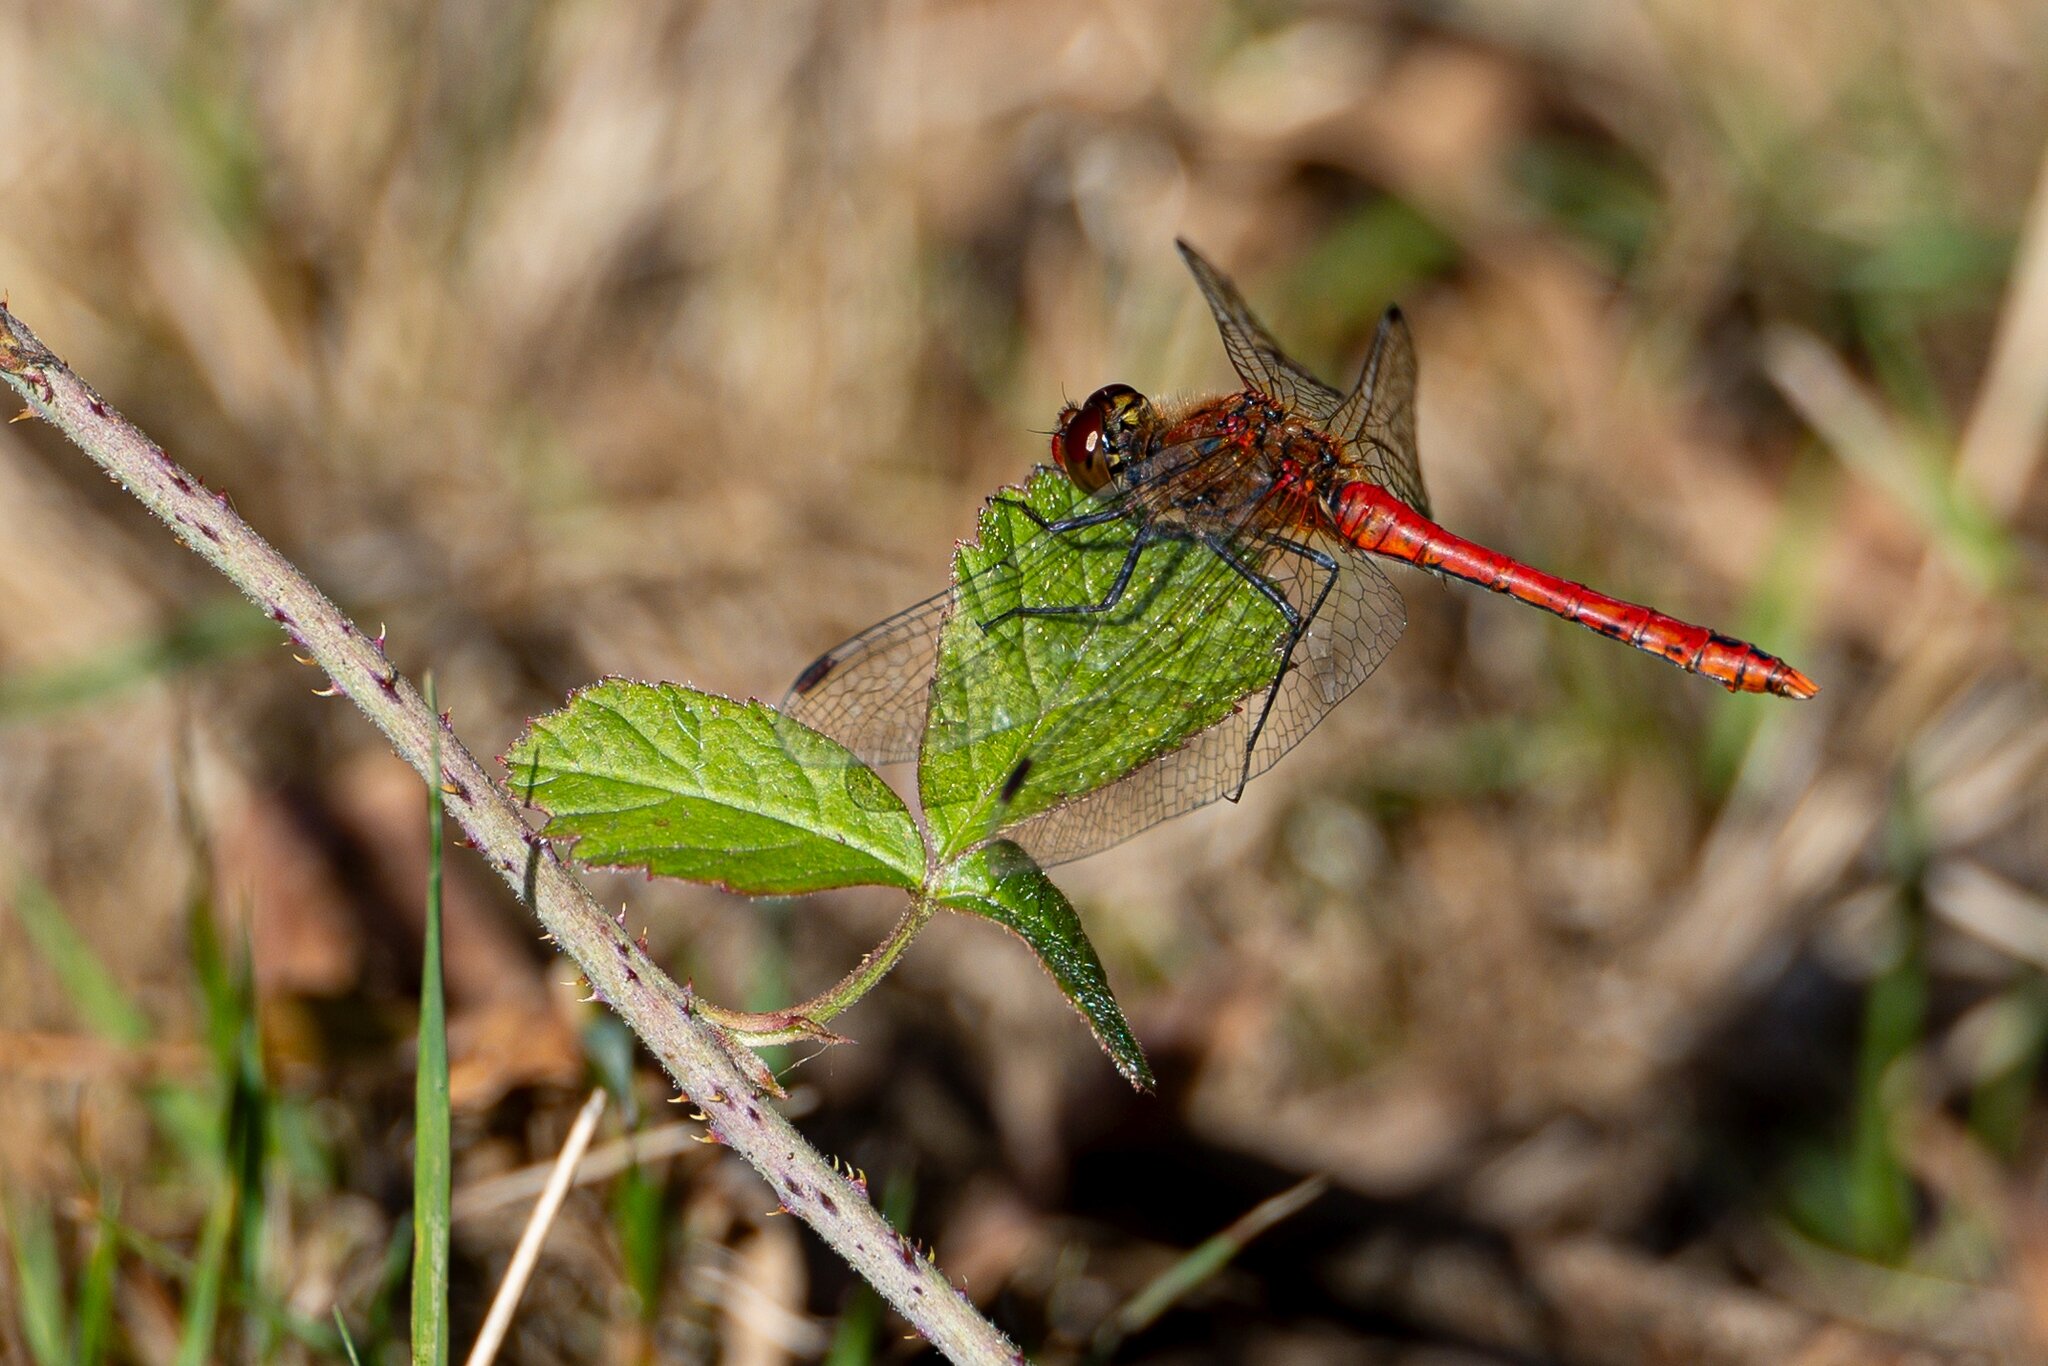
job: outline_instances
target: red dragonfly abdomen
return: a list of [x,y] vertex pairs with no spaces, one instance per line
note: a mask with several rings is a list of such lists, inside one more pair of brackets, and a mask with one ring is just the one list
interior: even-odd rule
[[1446,531],[1377,485],[1362,481],[1345,484],[1326,499],[1325,506],[1340,536],[1354,547],[1443,573],[1534,605],[1718,682],[1732,691],[1772,693],[1798,699],[1813,697],[1819,687],[1792,666],[1753,645],[1598,592],[1583,585],[1551,575]]

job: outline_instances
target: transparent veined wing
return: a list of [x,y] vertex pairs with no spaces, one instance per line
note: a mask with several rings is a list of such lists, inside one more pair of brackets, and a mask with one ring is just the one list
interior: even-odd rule
[[1418,363],[1412,334],[1399,307],[1389,307],[1381,320],[1357,387],[1328,419],[1326,428],[1366,476],[1427,517],[1431,513],[1420,468],[1416,436],[1415,410],[1418,381]]
[[1286,408],[1320,425],[1343,404],[1345,396],[1316,378],[1287,355],[1253,313],[1232,282],[1182,239],[1175,242],[1211,311],[1231,363],[1246,385],[1268,396]]
[[800,673],[779,708],[781,714],[831,736],[871,765],[882,766],[915,760],[921,744],[941,629],[955,602],[955,589],[949,588],[868,628],[818,657]]
[[[1278,759],[1386,656],[1406,620],[1398,594],[1377,568],[1333,542],[1278,536],[1249,516],[1213,534],[1227,536],[1228,558],[1195,540],[1162,535],[1139,498],[1126,516],[1087,530],[1049,533],[1013,512],[984,516],[982,546],[965,548],[955,587],[850,639],[805,670],[784,707],[877,765],[921,756],[920,790],[936,844],[957,850],[1001,831],[1048,864],[1067,861],[1110,846],[1156,822],[1235,792]],[[1065,607],[1099,602],[1128,557],[1134,564],[1113,612],[997,619],[1016,606]],[[1275,686],[1274,675],[1293,630],[1273,599],[1287,602],[1304,627]]]
[[1176,243],[1210,309],[1233,366],[1245,383],[1336,436],[1363,476],[1384,487],[1427,517],[1430,510],[1419,464],[1414,416],[1418,365],[1412,336],[1399,307],[1390,307],[1383,316],[1357,386],[1346,396],[1320,381],[1286,354],[1251,310],[1231,281],[1184,241]]
[[1335,581],[1320,568],[1289,553],[1276,551],[1260,571],[1304,613],[1321,601],[1272,693],[1270,711],[1264,690],[1246,695],[1228,716],[1115,783],[1031,817],[1004,832],[1046,866],[1081,858],[1127,839],[1152,825],[1224,797],[1236,798],[1244,783],[1266,772],[1376,669],[1392,649],[1406,625],[1405,607],[1396,586],[1371,562],[1329,541]]

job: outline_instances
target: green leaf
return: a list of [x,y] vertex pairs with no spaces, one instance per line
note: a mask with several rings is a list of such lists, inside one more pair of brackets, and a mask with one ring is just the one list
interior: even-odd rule
[[718,884],[748,894],[793,894],[866,883],[914,889],[922,883],[926,858],[916,822],[902,800],[871,770],[840,745],[756,702],[739,702],[679,685],[607,680],[575,695],[567,707],[536,720],[504,758],[517,794],[552,814],[544,835],[577,839],[576,858],[586,865],[645,869],[650,873]]
[[[1240,699],[1271,684],[1287,624],[1278,609],[1210,550],[1184,541],[1161,540],[1143,550],[1125,595],[1109,613],[999,618],[1021,606],[1062,607],[1101,602],[1108,596],[1138,528],[1132,519],[1052,536],[1014,503],[998,497],[983,510],[977,542],[961,545],[955,564],[955,607],[944,628],[919,767],[920,792],[937,856],[946,860],[1008,826],[1098,790],[1172,750],[1230,714]],[[1041,468],[1020,494],[1041,519],[1053,522],[1098,506],[1059,472]]]
[[1155,1081],[1141,1049],[1117,1005],[1104,972],[1071,904],[1023,849],[1007,841],[995,841],[947,867],[935,892],[936,900],[951,908],[990,919],[1021,936],[1084,1018],[1119,1071],[1138,1088],[1149,1089]]

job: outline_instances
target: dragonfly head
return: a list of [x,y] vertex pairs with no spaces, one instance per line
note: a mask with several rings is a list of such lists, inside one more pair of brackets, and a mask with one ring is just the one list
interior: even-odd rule
[[1129,386],[1118,384],[1099,389],[1080,406],[1064,408],[1052,441],[1052,451],[1059,468],[1079,487],[1092,495],[1121,477],[1154,413],[1148,400]]

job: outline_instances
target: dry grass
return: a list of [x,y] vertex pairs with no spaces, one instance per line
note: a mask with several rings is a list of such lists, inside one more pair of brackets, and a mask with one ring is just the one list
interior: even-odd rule
[[[1371,684],[1238,805],[1180,820],[1064,876],[1163,1075],[1157,1098],[1131,1099],[1024,952],[985,925],[943,923],[846,1027],[861,1040],[792,1074],[818,1140],[914,1196],[913,1229],[1033,1351],[1064,1361],[1173,1257],[1310,1171],[1337,1186],[1121,1354],[1128,1361],[2039,1359],[2048,1353],[2047,1121],[2035,1086],[2048,1005],[2048,622],[2041,605],[2048,377],[2048,23],[2028,0],[1882,8],[1851,0],[1724,6],[1129,4],[289,6],[103,3],[0,6],[0,286],[46,341],[391,642],[401,668],[432,669],[471,743],[494,750],[576,683],[616,672],[772,697],[822,646],[937,587],[982,495],[1025,472],[1061,399],[1118,378],[1155,391],[1222,385],[1224,358],[1169,242],[1182,232],[1235,272],[1283,338],[1332,374],[1355,361],[1386,298],[1408,307],[1422,348],[1424,464],[1447,525],[1561,572],[1758,638],[1824,683],[1813,704],[1738,699],[1511,604],[1409,580],[1410,636]],[[42,430],[0,436],[0,886],[39,877],[153,1023],[150,1044],[109,1045],[14,915],[0,922],[0,1164],[11,1209],[48,1199],[73,1272],[97,1191],[118,1183],[124,1222],[189,1253],[207,1196],[149,1097],[197,1070],[187,888],[252,935],[280,1136],[259,1283],[315,1321],[337,1301],[376,1349],[386,1247],[405,1210],[408,1003],[425,848],[416,782],[262,634],[200,630],[220,585]],[[568,1202],[507,1350],[510,1359],[790,1360],[853,1331],[848,1282],[731,1164],[697,1154]],[[592,1029],[516,907],[456,859],[448,903],[460,1187],[551,1153],[574,1111]],[[885,898],[752,906],[705,892],[618,884],[665,957],[721,999],[767,1005],[829,982],[894,915]],[[180,1323],[177,1276],[124,1253],[114,1354],[155,1361]],[[512,1206],[458,1224],[457,1342],[471,1332],[524,1213]],[[303,1359],[308,1348],[229,1326],[221,1354]]]

